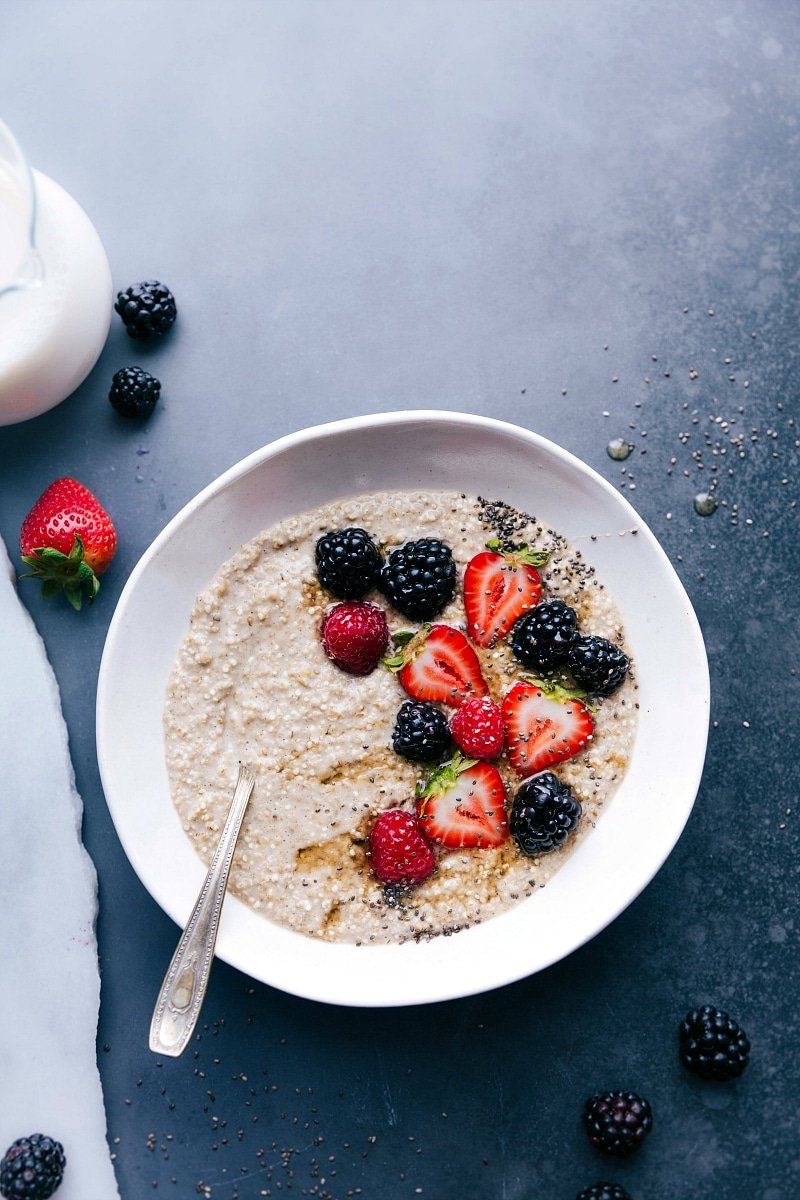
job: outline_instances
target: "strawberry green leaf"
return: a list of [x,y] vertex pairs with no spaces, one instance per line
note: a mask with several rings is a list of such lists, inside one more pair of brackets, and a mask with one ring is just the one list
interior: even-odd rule
[[520,678],[526,682],[538,687],[547,697],[563,703],[572,700],[583,700],[587,697],[588,693],[580,688],[568,689],[552,681],[539,679],[522,673]]
[[501,540],[496,538],[488,540],[486,544],[488,549],[501,554],[513,564],[519,564],[537,567],[545,566],[549,561],[551,556],[551,551],[533,551],[525,544],[513,548],[509,550],[503,550]]

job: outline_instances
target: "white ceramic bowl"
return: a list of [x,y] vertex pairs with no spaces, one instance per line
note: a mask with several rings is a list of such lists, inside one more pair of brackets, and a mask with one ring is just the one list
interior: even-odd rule
[[308,429],[281,439],[247,457],[196,496],[166,527],[133,570],[111,622],[100,671],[97,716],[98,757],[105,793],[118,834],[135,871],[157,902],[182,927],[206,874],[169,799],[161,720],[165,686],[196,595],[242,543],[286,516],[353,493],[391,489],[452,489],[504,500],[547,521],[581,549],[619,604],[636,664],[641,718],[629,770],[606,813],[546,888],[503,915],[451,937],[394,946],[359,947],[311,939],[271,923],[228,895],[216,944],[219,956],[253,977],[299,996],[353,1006],[390,1006],[438,1001],[484,991],[536,972],[564,957],[604,928],[642,891],[672,850],[690,814],[703,767],[708,726],[709,680],[703,641],[691,604],[660,545],[630,505],[601,477],[566,451],[522,428],[476,416],[427,411],[366,416]]

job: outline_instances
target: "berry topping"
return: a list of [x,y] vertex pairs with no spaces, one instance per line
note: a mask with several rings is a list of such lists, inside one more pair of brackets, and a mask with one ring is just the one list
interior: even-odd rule
[[576,1200],[632,1200],[629,1193],[619,1184],[599,1182],[584,1189],[577,1195]]
[[420,882],[432,874],[435,868],[435,858],[431,846],[422,833],[416,819],[412,813],[399,809],[383,811],[375,821],[369,838],[369,850],[372,868],[377,877],[384,883],[409,885]]
[[429,621],[440,613],[452,599],[455,591],[456,571],[450,548],[437,539],[425,538],[402,545],[390,554],[381,574],[381,588],[392,606],[410,620]]
[[450,728],[453,739],[459,747],[467,756],[483,760],[495,759],[502,751],[504,744],[504,728],[502,715],[496,704],[488,697],[477,697],[464,701],[451,719]]
[[463,586],[468,635],[475,645],[487,647],[506,634],[518,618],[537,604],[541,595],[541,582],[535,567],[548,562],[549,554],[530,551],[524,546],[508,554],[495,552],[500,542],[488,542],[490,549],[472,558],[466,568]]
[[561,600],[553,600],[536,606],[515,624],[511,642],[513,654],[525,667],[536,670],[550,670],[565,662],[570,644],[576,633],[577,617],[575,611]]
[[383,561],[380,553],[368,533],[361,528],[352,527],[328,533],[318,539],[315,551],[317,574],[321,585],[339,599],[360,599],[377,585]]
[[419,824],[431,841],[449,848],[465,847],[490,848],[501,844],[507,839],[507,824],[505,810],[505,788],[499,772],[487,763],[463,758],[457,754],[451,761],[437,770],[421,790],[417,808]]
[[345,602],[333,607],[324,618],[321,629],[322,642],[328,656],[343,670],[353,675],[367,675],[373,671],[388,647],[389,631],[383,611],[376,606],[361,602]]
[[591,635],[575,637],[570,646],[568,656],[568,666],[577,683],[589,693],[601,696],[610,696],[624,681],[629,668],[629,659],[617,645],[603,638]]
[[177,311],[174,298],[169,288],[157,281],[146,281],[130,287],[118,293],[114,308],[121,317],[129,336],[141,340],[148,340],[161,337],[172,327],[177,315]]
[[614,1091],[595,1095],[586,1101],[583,1117],[584,1125],[590,1141],[598,1150],[610,1155],[626,1157],[640,1146],[652,1128],[652,1110],[648,1101],[631,1091]]
[[398,651],[384,662],[389,669],[396,672],[403,689],[414,699],[443,703],[456,708],[468,697],[486,695],[488,690],[476,655],[463,633],[449,625],[423,625],[416,634],[405,632],[393,636]]
[[451,742],[450,730],[445,715],[431,703],[410,701],[405,701],[398,712],[392,736],[392,744],[395,752],[408,760],[422,762],[432,762],[443,758],[449,753]]
[[71,478],[61,478],[52,483],[38,499],[23,521],[20,534],[20,551],[23,562],[31,569],[24,575],[42,580],[42,595],[51,596],[63,591],[72,606],[77,610],[81,608],[84,594],[91,604],[100,587],[97,577],[107,569],[116,551],[117,539],[113,522],[96,497],[82,484]]
[[505,727],[505,741],[511,763],[518,776],[525,777],[547,769],[559,762],[567,760],[584,749],[593,733],[593,723],[591,715],[576,693],[538,681],[516,683],[501,703]]
[[113,377],[109,395],[109,400],[113,408],[121,415],[127,418],[145,418],[151,414],[159,398],[161,389],[160,381],[141,368],[133,366],[118,370]]
[[48,1200],[62,1183],[66,1160],[61,1142],[41,1134],[37,1133],[16,1140],[6,1152],[0,1164],[0,1194],[10,1200]]
[[680,1027],[679,1036],[681,1061],[688,1069],[705,1078],[717,1080],[729,1080],[742,1074],[749,1060],[750,1042],[744,1031],[727,1013],[708,1004],[689,1012]]
[[565,842],[575,828],[581,815],[581,805],[570,789],[553,774],[546,771],[525,782],[517,791],[509,815],[509,829],[519,848],[525,855],[534,856],[551,851]]

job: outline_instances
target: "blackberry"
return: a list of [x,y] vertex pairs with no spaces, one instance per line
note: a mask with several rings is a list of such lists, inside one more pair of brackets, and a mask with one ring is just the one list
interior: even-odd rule
[[443,713],[432,704],[425,702],[405,701],[398,712],[392,735],[392,745],[397,754],[411,761],[431,762],[445,758],[449,753],[451,742],[450,732],[447,719]]
[[616,1184],[599,1182],[584,1189],[577,1195],[576,1200],[631,1200],[629,1193],[620,1185]]
[[741,1075],[749,1060],[750,1042],[743,1029],[727,1013],[708,1004],[689,1012],[680,1027],[679,1040],[681,1061],[688,1069],[705,1078],[717,1080],[728,1080]]
[[535,670],[549,670],[558,666],[566,660],[570,644],[575,635],[577,626],[577,613],[561,600],[554,600],[536,606],[517,621],[513,627],[511,643],[513,655],[524,665]]
[[592,635],[575,637],[569,647],[568,658],[569,668],[577,683],[591,693],[601,696],[609,696],[622,684],[626,677],[630,664],[628,658],[618,646],[603,638]]
[[130,287],[118,293],[114,308],[121,317],[129,336],[141,340],[150,340],[160,338],[172,327],[177,315],[175,300],[169,288],[157,281],[145,281]]
[[151,414],[160,396],[161,386],[160,381],[141,368],[133,366],[118,370],[113,377],[109,395],[109,400],[113,408],[121,415],[128,418],[145,418]]
[[456,573],[452,553],[449,547],[437,539],[425,538],[405,544],[392,552],[381,574],[381,589],[395,609],[412,620],[427,621],[438,615],[452,599],[455,591]]
[[61,1184],[66,1163],[63,1146],[56,1140],[38,1133],[17,1140],[9,1147],[0,1163],[0,1194],[10,1200],[47,1200]]
[[533,856],[551,851],[565,842],[575,827],[581,814],[581,804],[569,788],[552,773],[545,772],[532,777],[519,788],[514,798],[509,817],[509,830],[521,851],[526,855]]
[[322,586],[336,597],[347,600],[360,599],[377,585],[383,561],[380,553],[368,533],[361,528],[351,527],[326,533],[316,543],[315,555],[318,579]]
[[648,1101],[631,1091],[613,1091],[595,1095],[586,1101],[583,1117],[584,1126],[590,1141],[597,1149],[607,1154],[625,1158],[640,1146],[652,1128],[652,1110]]

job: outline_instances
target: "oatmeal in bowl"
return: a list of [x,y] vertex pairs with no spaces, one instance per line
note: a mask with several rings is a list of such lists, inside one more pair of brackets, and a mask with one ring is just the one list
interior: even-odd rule
[[106,798],[124,849],[146,888],[178,924],[185,924],[218,837],[240,759],[252,766],[258,779],[235,855],[215,952],[259,980],[301,996],[347,1005],[399,1005],[436,1001],[483,991],[543,969],[591,938],[631,902],[661,866],[689,816],[702,769],[708,718],[708,675],[702,641],[690,603],[660,545],[625,499],[579,460],[529,431],[481,417],[421,411],[357,418],[287,436],[243,460],[193,499],[148,548],[126,585],[109,629],[98,685],[98,757]]

